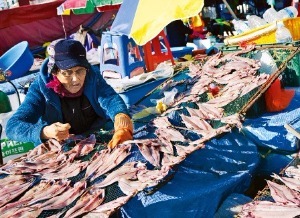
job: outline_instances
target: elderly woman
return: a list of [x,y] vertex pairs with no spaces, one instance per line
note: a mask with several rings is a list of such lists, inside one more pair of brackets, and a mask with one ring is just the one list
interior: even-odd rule
[[8,120],[6,128],[6,134],[11,140],[33,142],[36,146],[48,139],[53,138],[59,141],[67,139],[70,134],[81,134],[91,130],[95,130],[101,128],[110,118],[114,123],[114,134],[112,139],[108,145],[112,148],[126,140],[132,139],[133,126],[127,110],[126,105],[120,96],[116,93],[112,87],[108,85],[98,71],[95,70],[88,62],[86,58],[86,51],[82,44],[75,40],[63,39],[52,42],[48,48],[49,58],[43,64],[40,70],[40,74],[30,87],[25,99],[13,116]]

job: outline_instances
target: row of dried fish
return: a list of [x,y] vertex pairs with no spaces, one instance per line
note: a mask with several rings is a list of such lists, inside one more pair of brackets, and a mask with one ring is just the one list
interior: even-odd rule
[[268,187],[271,196],[274,201],[260,200],[255,200],[243,206],[242,212],[239,217],[281,217],[292,218],[296,217],[300,215],[300,165],[295,166],[289,166],[285,171],[285,176],[280,176],[274,173],[272,176],[276,181],[271,181],[267,180]]
[[[132,143],[136,144],[147,161],[148,161],[154,166],[158,167],[177,164],[181,162],[186,156],[196,150],[204,147],[203,143],[221,133],[230,131],[233,126],[242,127],[242,117],[237,113],[226,115],[222,107],[231,102],[239,96],[243,95],[266,82],[268,75],[258,75],[257,71],[261,65],[258,61],[238,56],[254,49],[250,48],[251,49],[231,53],[223,56],[219,53],[208,60],[202,67],[191,64],[190,69],[190,74],[192,78],[185,80],[185,85],[188,86],[187,91],[181,94],[174,102],[171,108],[169,108],[160,116],[152,120],[152,124],[156,128],[155,133],[157,138],[151,139],[134,140]],[[223,85],[227,84],[221,91],[219,96],[204,103],[199,101],[198,97],[202,94],[208,91],[208,85],[213,82],[217,82]],[[182,113],[180,114],[181,122],[185,127],[172,125],[169,121],[168,116],[171,112],[180,112],[184,109],[188,110],[189,116]],[[200,140],[192,141],[184,137],[179,130],[186,130],[191,131],[201,136]],[[217,129],[213,128],[210,122],[212,120],[217,120],[225,124]],[[171,88],[181,82],[169,82],[161,89]],[[195,102],[196,109],[186,106],[182,107],[181,103]],[[233,96],[232,90],[239,94]],[[241,88],[247,88],[247,91],[242,91]],[[236,89],[238,85],[241,89]]]
[[62,147],[57,141],[52,139],[48,140],[47,144],[42,144],[34,149],[25,156],[18,159],[9,161],[8,163],[0,168],[0,173],[11,174],[24,174],[26,173],[34,175],[39,175],[46,179],[64,179],[72,177],[77,175],[78,173],[86,168],[89,162],[83,162],[79,160],[73,161],[85,155],[86,155],[93,150],[96,142],[95,134],[91,136],[85,139],[81,140],[72,149],[67,152],[62,152]]
[[[185,84],[190,87],[183,93],[181,93],[180,97],[176,100],[172,106],[175,107],[183,103],[190,102],[198,102],[200,95],[209,91],[209,85],[213,83],[218,84],[221,89],[218,95],[206,102],[206,103],[220,108],[225,106],[238,98],[243,96],[268,81],[269,75],[264,73],[259,74],[258,71],[260,67],[260,63],[258,60],[254,60],[250,58],[242,57],[240,55],[248,53],[255,49],[252,47],[244,50],[229,53],[222,56],[221,52],[208,59],[203,66],[196,63],[191,63],[189,67],[189,74],[191,78],[186,80]],[[172,85],[167,84],[169,88]]]
[[[184,123],[185,129],[194,132],[202,137],[198,140],[191,143],[193,144],[200,144],[221,133],[230,131],[233,126],[237,126],[240,130],[242,127],[242,121],[244,117],[238,113],[240,108],[235,108],[235,111],[225,113],[224,108],[227,105],[265,83],[269,79],[269,74],[259,74],[260,62],[249,58],[239,56],[253,51],[254,47],[250,47],[247,49],[230,53],[223,55],[219,53],[206,61],[203,66],[196,63],[191,63],[189,68],[190,72],[189,74],[191,78],[185,80],[185,85],[187,86],[187,90],[176,97],[173,103],[162,115],[163,118],[154,119],[154,123],[157,128],[165,125],[176,130],[183,129],[181,125]],[[201,95],[209,92],[209,84],[216,83],[220,86],[220,90],[218,94],[206,102],[200,100]],[[179,126],[171,125],[166,117],[172,113],[179,113],[182,121]],[[221,128],[214,129],[211,121],[219,121],[224,124]],[[194,103],[193,108],[188,106],[190,102]],[[168,88],[172,87],[171,81],[167,84]],[[183,110],[187,110],[188,114],[182,113]],[[178,82],[173,83],[178,85]]]
[[[156,168],[156,170],[147,170],[146,165],[142,163],[129,162],[109,173],[105,179],[93,186],[101,189],[117,182],[122,192],[128,196],[132,196],[147,187],[155,186],[158,182],[168,174],[170,167],[178,164],[185,159],[187,155],[198,149],[204,148],[204,142],[223,132],[230,131],[231,125],[235,125],[241,127],[241,118],[238,113],[230,116],[225,116],[224,111],[222,107],[266,82],[268,75],[257,75],[257,71],[260,67],[259,62],[246,58],[237,56],[250,50],[220,57],[220,53],[205,63],[199,74],[187,82],[190,86],[189,90],[180,97],[184,96],[180,102],[196,102],[194,95],[198,96],[207,91],[210,83],[215,82],[224,85],[219,96],[205,103],[197,103],[197,109],[193,108],[187,108],[190,117],[182,114],[180,116],[186,128],[202,136],[199,140],[192,141],[181,134],[178,127],[171,125],[167,116],[170,110],[161,116],[154,119],[153,123],[156,128],[155,133],[156,138],[146,139],[137,139],[124,143],[124,149],[128,148],[132,146],[137,146],[144,158]],[[87,169],[85,176],[93,181],[101,175],[111,170],[105,163],[105,159],[100,152],[92,158],[92,162]],[[219,120],[227,125],[214,129],[207,120]],[[89,216],[102,214],[100,210],[101,205],[87,215]],[[114,160],[119,164],[119,153]],[[97,170],[93,170],[96,166]],[[215,69],[218,65],[218,70]],[[239,90],[236,86],[239,85]],[[220,66],[222,62],[224,65]]]
[[[166,128],[158,128],[156,132],[157,139],[149,139],[128,141],[112,150],[105,149],[95,153],[89,161],[82,162],[74,159],[74,154],[77,158],[88,153],[84,152],[78,152],[86,149],[81,147],[85,142],[91,150],[95,141],[93,135],[86,139],[82,140],[78,143],[68,152],[63,152],[58,146],[59,144],[54,140],[49,140],[48,147],[44,144],[36,148],[27,155],[17,161],[11,162],[2,167],[2,172],[12,174],[5,178],[16,177],[13,180],[17,181],[18,177],[22,178],[23,175],[12,175],[22,172],[21,167],[27,168],[28,160],[34,166],[41,162],[43,167],[48,163],[56,163],[58,158],[62,167],[54,167],[60,164],[51,164],[45,169],[38,167],[33,167],[35,175],[39,175],[43,179],[40,184],[29,190],[18,201],[6,204],[16,197],[24,193],[24,189],[19,190],[18,194],[10,195],[11,198],[2,198],[2,205],[1,210],[4,217],[37,217],[43,210],[63,209],[77,198],[88,195],[89,197],[93,193],[98,194],[99,190],[117,182],[123,193],[130,197],[147,187],[155,186],[168,174],[170,167],[181,162],[186,156],[195,150],[204,147],[204,144],[183,146],[171,143],[178,141],[187,141],[177,130],[168,127]],[[68,185],[70,181],[62,182],[65,177],[75,176],[86,168],[84,179],[92,181],[105,174],[107,175],[103,181],[96,183],[88,189],[90,194],[82,194],[86,187],[86,183],[76,183],[72,188]],[[117,168],[124,159],[130,155],[131,146],[136,145],[140,150],[145,159],[158,168],[157,170],[147,170],[145,163],[133,162],[128,162]],[[99,216],[100,210],[94,208],[102,207],[101,212],[105,206],[101,204],[104,201],[96,201],[100,204],[95,203],[93,207],[88,207],[80,210],[75,213],[74,208],[82,208],[81,201],[77,201],[76,205],[70,209],[76,214],[80,213],[84,213],[94,209]],[[123,202],[114,201],[114,205],[120,205],[124,204],[124,198],[119,198]],[[108,211],[102,212],[107,215],[114,211],[112,208]],[[56,183],[48,178],[61,179]],[[20,170],[14,171],[11,165],[16,166]],[[78,167],[77,163],[85,164],[83,168]],[[39,195],[30,195],[30,193],[36,193],[38,189]],[[93,201],[99,197],[92,197]],[[30,182],[26,187],[28,188],[31,184]],[[54,192],[59,190],[65,192]],[[99,194],[100,195],[104,198],[104,194]],[[69,213],[67,217],[72,217]],[[46,201],[41,204],[40,201]],[[28,175],[32,175],[31,171]],[[57,186],[61,188],[53,188]],[[51,186],[54,190],[52,192]],[[84,202],[88,201],[87,198]],[[177,154],[175,155],[175,149]],[[58,214],[57,217],[62,214]]]
[[[127,143],[119,145],[113,150],[105,149],[95,153],[89,161],[82,161],[74,159],[89,154],[93,149],[96,141],[94,135],[91,136],[78,142],[70,151],[63,152],[59,143],[54,140],[49,140],[49,142],[37,147],[25,156],[17,160],[11,161],[1,168],[3,173],[10,174],[1,180],[1,189],[3,194],[0,198],[0,207],[1,217],[37,217],[44,211],[51,210],[64,210],[60,213],[53,216],[58,217],[64,214],[65,217],[75,217],[79,214],[84,214],[94,209],[98,216],[102,213],[102,217],[108,217],[113,211],[117,209],[117,205],[121,206],[138,192],[147,187],[155,186],[168,174],[170,167],[166,166],[156,170],[148,170],[145,163],[137,162],[128,162],[122,165],[120,163],[124,161],[130,154],[132,144]],[[105,198],[105,188],[116,182],[126,197],[120,197],[110,202],[102,204]],[[84,178],[71,186],[70,181],[66,179],[77,175],[86,169]],[[75,205],[66,212],[64,209],[78,198]],[[42,179],[36,186],[34,183],[37,175]],[[95,181],[95,179],[105,175],[105,179],[99,182]],[[22,174],[22,169],[26,169],[28,166],[32,166],[25,174]],[[95,183],[91,186],[87,187],[87,181]],[[19,196],[22,196],[16,201],[12,201]]]

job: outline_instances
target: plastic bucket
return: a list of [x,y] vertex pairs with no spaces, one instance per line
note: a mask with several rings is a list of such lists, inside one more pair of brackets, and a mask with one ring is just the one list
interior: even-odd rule
[[33,64],[34,60],[33,54],[32,53],[29,48],[28,43],[27,41],[24,41],[17,44],[11,48],[0,57],[0,68],[5,71],[9,72],[10,70],[11,74],[12,75],[7,76],[7,79],[11,80],[22,77],[23,76],[27,73]]

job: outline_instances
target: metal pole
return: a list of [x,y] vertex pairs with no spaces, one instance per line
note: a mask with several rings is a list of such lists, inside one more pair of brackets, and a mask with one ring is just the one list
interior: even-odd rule
[[233,17],[234,19],[238,20],[237,16],[235,14],[226,0],[223,0],[224,3],[228,9],[230,13]]

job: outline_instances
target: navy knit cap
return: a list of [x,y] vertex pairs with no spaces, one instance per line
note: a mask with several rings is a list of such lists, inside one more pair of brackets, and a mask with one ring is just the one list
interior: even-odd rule
[[66,39],[58,41],[55,45],[54,48],[55,55],[54,53],[54,59],[56,66],[60,69],[64,70],[77,66],[81,66],[87,68],[89,68],[89,63],[87,60],[86,55],[86,51],[84,47],[79,41],[71,39]]

